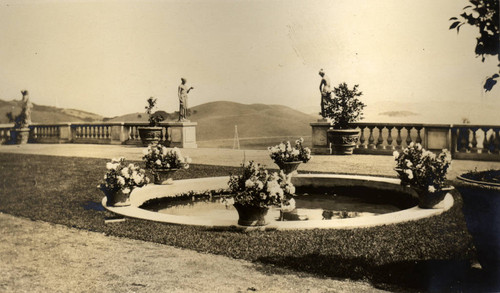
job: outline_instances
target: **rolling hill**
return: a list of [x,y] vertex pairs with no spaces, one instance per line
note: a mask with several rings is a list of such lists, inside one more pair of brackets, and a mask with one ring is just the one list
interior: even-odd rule
[[[32,121],[35,123],[51,123],[74,122],[83,122],[102,121],[103,117],[99,115],[75,109],[65,109],[49,106],[33,104],[32,115]],[[9,112],[13,112],[14,116],[19,114],[21,111],[21,100],[16,100],[8,101],[0,100],[0,124],[9,123],[8,119],[5,115]]]
[[[190,120],[198,123],[197,130],[197,140],[201,141],[221,139],[233,139],[236,125],[238,129],[239,138],[258,137],[293,136],[309,136],[311,132],[309,123],[318,119],[313,115],[306,114],[283,105],[276,105],[254,104],[249,105],[225,101],[217,101],[196,106],[190,109],[191,113]],[[147,121],[147,115],[143,113],[133,113],[107,119],[104,121],[117,122]],[[163,111],[159,111],[154,114],[161,114],[168,121],[176,121],[178,117],[178,113],[167,113]]]
[[221,101],[199,105],[192,108],[192,113],[190,120],[198,123],[197,130],[197,138],[199,141],[208,140],[233,138],[236,124],[238,129],[238,134],[239,138],[252,137],[293,136],[309,136],[311,132],[309,123],[315,121],[317,117],[306,114],[283,105],[275,105],[255,104],[247,105],[233,102]]

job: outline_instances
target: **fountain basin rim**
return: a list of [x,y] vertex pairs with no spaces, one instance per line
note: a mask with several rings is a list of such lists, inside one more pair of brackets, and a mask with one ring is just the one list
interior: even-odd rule
[[[237,225],[237,217],[233,220],[215,220],[199,217],[164,214],[139,208],[146,201],[154,198],[172,196],[192,190],[199,191],[214,190],[227,187],[228,176],[217,177],[177,180],[171,185],[149,185],[134,190],[131,195],[131,205],[126,207],[111,207],[106,205],[106,196],[102,200],[102,205],[108,210],[123,216],[173,224],[203,226],[209,228],[236,228],[246,230],[291,230],[314,229],[342,229],[365,228],[383,225],[388,225],[417,220],[438,215],[451,208],[454,203],[453,196],[448,193],[438,209],[421,209],[416,206],[411,208],[395,212],[372,216],[342,219],[297,221],[276,221],[262,227],[245,227]],[[402,189],[399,179],[371,176],[324,174],[299,174],[292,177],[292,182],[298,186],[327,182],[329,184],[334,184],[339,182],[357,185],[375,185],[387,188]]]

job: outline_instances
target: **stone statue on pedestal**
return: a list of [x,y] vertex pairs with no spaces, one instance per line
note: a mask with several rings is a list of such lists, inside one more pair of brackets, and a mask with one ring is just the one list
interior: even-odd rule
[[22,98],[22,108],[20,116],[21,121],[19,121],[21,125],[21,127],[26,127],[31,124],[31,110],[33,106],[29,98],[29,94],[27,90],[22,90],[21,92],[23,97]]
[[187,87],[185,78],[181,78],[181,85],[179,85],[178,90],[178,96],[180,105],[179,106],[179,120],[177,121],[189,121],[187,120],[188,112],[188,93],[193,89],[195,88],[191,87]]
[[329,101],[331,100],[331,85],[330,80],[323,70],[324,69],[320,69],[319,74],[322,78],[320,84],[319,89],[321,93],[321,114],[322,118],[326,118],[325,108],[325,104]]

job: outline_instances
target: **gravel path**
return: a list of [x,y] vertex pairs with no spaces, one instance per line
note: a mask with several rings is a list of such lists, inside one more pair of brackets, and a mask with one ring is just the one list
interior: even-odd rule
[[[104,158],[110,159],[122,156],[130,160],[142,160],[144,147],[117,145],[68,144],[26,144],[24,145],[1,145],[0,152],[6,153],[14,153],[47,155]],[[381,176],[396,176],[394,169],[395,163],[393,157],[386,155],[356,155],[347,156],[316,155],[306,164],[300,164],[299,171],[313,171]],[[226,166],[240,166],[243,159],[252,160],[264,164],[270,168],[277,168],[270,158],[267,150],[240,150],[209,148],[198,148],[196,149],[182,149],[182,153],[191,157],[194,164],[200,164]],[[479,170],[500,169],[500,162],[461,160],[453,160],[452,168],[448,173],[448,179],[453,180],[459,175],[476,168]]]
[[253,292],[381,292],[364,282],[347,280],[338,280],[280,273],[270,274],[259,265],[246,261],[230,259],[226,257],[199,253],[158,244],[108,236],[98,233],[74,229],[59,225],[19,218],[0,213],[0,233],[1,237],[0,254],[0,292]]

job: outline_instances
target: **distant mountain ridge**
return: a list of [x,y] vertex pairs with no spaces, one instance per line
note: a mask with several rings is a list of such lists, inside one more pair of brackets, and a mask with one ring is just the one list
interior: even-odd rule
[[[256,137],[311,136],[310,122],[316,121],[316,116],[307,114],[283,105],[247,104],[225,101],[215,101],[190,108],[191,113],[190,120],[198,123],[196,131],[198,140],[233,139],[236,125],[239,138]],[[63,109],[51,106],[46,106],[34,104],[32,111],[32,122],[37,123],[87,122],[148,122],[148,114],[139,112],[127,114],[110,118],[87,112],[73,109]],[[0,123],[9,123],[5,113],[12,111],[15,116],[21,112],[21,100],[6,101],[0,100]],[[161,115],[168,121],[177,121],[179,112],[169,113],[160,110],[154,114]]]
[[[35,123],[51,123],[74,122],[85,122],[102,121],[104,116],[84,111],[73,109],[66,109],[49,106],[40,105],[33,103],[32,114],[32,121]],[[5,115],[9,112],[12,112],[14,116],[18,115],[21,111],[21,100],[16,100],[8,101],[0,100],[0,123],[9,123],[8,119]]]

